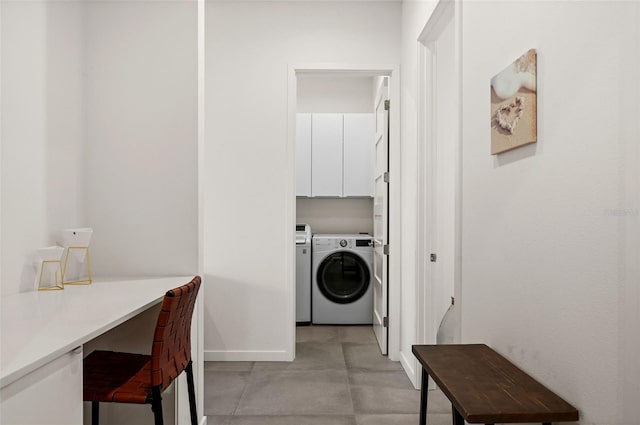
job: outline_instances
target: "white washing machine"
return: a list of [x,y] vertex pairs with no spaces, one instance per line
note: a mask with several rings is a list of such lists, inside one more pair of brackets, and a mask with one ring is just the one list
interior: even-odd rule
[[372,242],[373,238],[369,235],[357,234],[315,234],[312,240],[312,324],[371,324],[373,320],[373,251]]
[[311,323],[311,244],[312,236],[310,226],[306,224],[297,224],[296,227],[296,324],[301,325],[307,325]]

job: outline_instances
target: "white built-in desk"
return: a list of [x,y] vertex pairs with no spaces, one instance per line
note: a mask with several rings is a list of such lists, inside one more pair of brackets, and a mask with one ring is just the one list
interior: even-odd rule
[[[189,282],[193,276],[120,280],[95,279],[92,285],[65,286],[65,290],[22,293],[1,298],[0,341],[0,424],[83,424],[82,371],[83,346],[96,344],[102,348],[113,340],[139,339],[138,335],[127,330],[124,335],[100,339],[120,325],[125,326],[126,322],[142,315],[160,302],[166,291]],[[134,345],[151,346],[151,339],[141,338],[145,341],[133,341]],[[146,319],[145,326],[150,336],[153,330],[153,320]],[[200,326],[195,313],[192,326]],[[170,412],[178,416],[177,407],[172,406]],[[153,422],[149,410],[149,423]],[[199,346],[193,341],[193,349]]]

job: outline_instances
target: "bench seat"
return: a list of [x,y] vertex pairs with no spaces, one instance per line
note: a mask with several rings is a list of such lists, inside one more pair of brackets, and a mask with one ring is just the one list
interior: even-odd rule
[[577,421],[579,417],[578,410],[489,347],[483,344],[457,345],[414,345],[411,349],[423,368],[420,415],[420,425],[426,425],[426,418],[428,378],[431,377],[452,403],[453,425],[464,425],[464,420],[470,423],[494,424],[499,423],[522,423],[539,422],[546,424],[557,422]]

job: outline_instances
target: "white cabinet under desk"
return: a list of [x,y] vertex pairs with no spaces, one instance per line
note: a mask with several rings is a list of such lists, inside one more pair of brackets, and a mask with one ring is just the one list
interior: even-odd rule
[[57,424],[83,424],[82,383],[82,346],[61,355],[5,386],[0,391],[0,423],[9,425],[13,424],[28,425]]
[[[28,292],[1,298],[0,397],[0,421],[3,425],[52,424],[83,424],[82,375],[82,358],[95,348],[143,352],[151,349],[153,331],[160,302],[167,291],[189,282],[193,276],[180,276],[163,278],[107,280],[95,279],[93,284],[85,286],[68,286],[61,291]],[[118,423],[153,423],[153,416],[149,405],[132,406],[108,403],[101,411],[101,424]],[[181,399],[187,397],[186,385],[182,384],[180,388],[169,388],[163,395],[166,424],[181,423],[179,419],[189,415],[187,402],[186,412],[179,411],[184,404]],[[201,323],[201,304],[198,300],[192,323],[192,352],[196,382],[201,379],[198,350],[202,349],[194,338]],[[204,418],[201,404],[198,409],[199,421]],[[88,416],[84,414],[84,423],[88,423]]]

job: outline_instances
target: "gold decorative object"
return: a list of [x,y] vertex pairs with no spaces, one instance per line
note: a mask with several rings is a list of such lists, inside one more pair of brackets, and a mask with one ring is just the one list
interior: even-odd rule
[[[85,246],[83,247],[67,247],[62,277],[63,275],[62,283],[65,285],[88,285],[92,283],[91,263],[90,261],[89,246]],[[77,252],[80,256],[84,257],[84,261],[75,261],[75,265],[76,263],[79,268],[84,268],[83,265],[86,265],[86,274],[82,275],[87,277],[73,280],[67,280],[68,278],[67,272],[69,264],[70,256],[73,262],[73,257],[79,257],[76,255],[70,255],[72,251],[84,251],[83,253]]]
[[[62,281],[62,269],[60,260],[43,260],[42,263],[39,275],[38,286],[38,291],[49,290],[63,290],[64,288]],[[43,276],[48,275],[52,273],[54,278],[52,284],[48,286],[43,286]],[[47,271],[52,268],[54,270]]]
[[89,245],[93,230],[90,228],[73,228],[63,230],[62,233],[63,244],[66,248],[66,253],[63,270],[63,285],[88,285],[92,283],[91,264],[89,250]]
[[63,274],[61,260],[64,250],[64,248],[59,246],[50,246],[52,247],[42,248],[37,251],[40,258],[39,268],[36,279],[37,285],[37,289],[40,291],[55,290],[63,290]]

